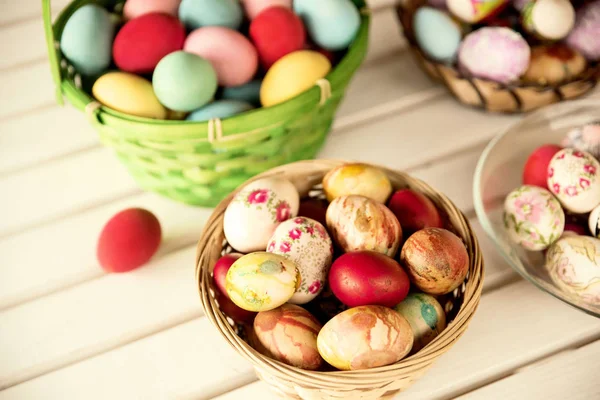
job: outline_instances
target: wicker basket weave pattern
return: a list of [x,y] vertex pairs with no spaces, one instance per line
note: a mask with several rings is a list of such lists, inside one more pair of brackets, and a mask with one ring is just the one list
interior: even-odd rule
[[[436,359],[448,350],[465,331],[478,305],[481,293],[483,274],[483,261],[477,240],[466,218],[447,198],[424,183],[405,174],[384,168],[395,189],[409,187],[429,196],[443,213],[452,229],[464,242],[470,258],[469,274],[462,286],[440,300],[446,312],[449,323],[446,329],[435,339],[417,353],[393,365],[365,370],[321,372],[302,370],[279,362],[262,355],[249,345],[243,338],[251,327],[237,325],[222,313],[214,296],[214,289],[211,273],[216,261],[223,254],[231,251],[224,238],[223,229],[223,214],[234,193],[230,195],[218,205],[206,225],[197,247],[196,266],[196,276],[202,305],[207,317],[226,341],[252,364],[259,378],[266,382],[275,393],[286,399],[315,399],[323,400],[388,398],[408,387],[428,370]],[[281,175],[293,182],[302,195],[319,193],[319,183],[328,171],[343,162],[328,160],[300,161],[275,168],[250,180],[266,176]]]
[[419,47],[414,35],[413,24],[413,16],[417,9],[425,4],[425,0],[408,0],[396,6],[397,15],[403,29],[403,33],[409,44],[412,53],[421,67],[431,78],[444,84],[453,96],[466,105],[492,112],[515,113],[527,112],[554,103],[575,98],[583,95],[593,89],[600,78],[600,63],[591,63],[585,71],[578,76],[562,83],[545,85],[539,84],[519,82],[511,84],[503,84],[489,80],[465,76],[455,67],[447,64],[436,62],[427,57]]
[[52,26],[49,0],[43,0],[43,12],[51,71],[56,84],[57,103],[62,104],[65,96],[74,107],[85,112],[90,122],[97,130],[103,144],[112,148],[131,174],[142,188],[153,191],[182,202],[196,205],[213,206],[247,179],[270,168],[297,160],[314,158],[323,143],[330,128],[338,106],[353,75],[364,59],[367,47],[370,16],[363,0],[352,0],[361,9],[362,21],[358,35],[339,64],[311,89],[286,102],[267,108],[260,108],[234,117],[201,122],[150,119],[134,117],[100,105],[89,94],[90,79],[79,76],[59,51],[59,41],[67,20],[78,8],[90,3],[99,4],[119,14],[123,1],[97,0],[75,0],[67,6]]

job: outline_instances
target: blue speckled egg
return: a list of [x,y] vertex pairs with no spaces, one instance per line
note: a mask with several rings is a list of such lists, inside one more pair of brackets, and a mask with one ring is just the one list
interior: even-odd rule
[[334,51],[346,49],[354,39],[360,27],[361,20],[360,15],[358,10],[351,0],[295,0],[293,3],[295,13],[301,17],[310,36],[316,44],[325,49]]
[[236,100],[220,100],[209,104],[191,113],[186,119],[190,121],[207,121],[214,118],[226,118],[252,109],[255,107],[247,102]]
[[419,46],[426,55],[435,60],[443,62],[451,62],[456,58],[461,40],[461,33],[459,25],[445,12],[431,7],[421,7],[415,12],[413,22],[415,38]]
[[238,100],[242,101],[258,106],[260,105],[260,89],[262,82],[259,80],[253,80],[244,85],[232,87],[227,87],[223,89],[222,96],[223,99],[234,100]]
[[63,54],[81,75],[97,75],[103,72],[111,64],[112,42],[115,31],[115,26],[108,11],[101,7],[94,4],[88,4],[76,10],[66,23],[61,36],[60,47]]
[[191,30],[206,26],[220,26],[230,28],[236,30],[240,27],[243,19],[243,11],[240,2],[235,0],[182,0],[179,10],[179,18],[186,27]]

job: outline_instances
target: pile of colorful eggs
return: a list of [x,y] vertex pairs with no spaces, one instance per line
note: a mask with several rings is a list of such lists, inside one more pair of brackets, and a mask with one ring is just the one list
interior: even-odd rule
[[445,217],[427,196],[408,188],[395,191],[385,172],[373,166],[354,163],[340,165],[327,173],[322,182],[325,198],[315,197],[300,198],[299,192],[290,181],[280,177],[260,178],[243,187],[234,197],[223,213],[223,228],[226,240],[236,253],[225,254],[216,262],[213,272],[215,298],[221,311],[237,323],[247,327],[248,342],[264,355],[296,367],[312,370],[336,369],[357,370],[392,364],[424,347],[446,328],[446,312],[442,306],[445,294],[449,296],[463,284],[469,269],[469,255],[462,240],[446,228]]
[[552,280],[558,287],[588,303],[600,305],[600,228],[600,122],[571,130],[560,144],[546,144],[536,149],[529,157],[523,170],[523,185],[509,194],[504,203],[504,224],[510,239],[528,251],[545,251],[545,267]]
[[417,9],[413,17],[414,37],[419,47],[427,57],[437,62],[455,65],[464,76],[485,79],[505,84],[522,83],[546,85],[557,84],[574,79],[591,64],[596,64],[600,58],[600,0],[587,1],[547,0],[428,0],[428,5]]
[[60,46],[61,52],[79,74],[90,82],[92,97],[107,107],[133,116],[160,119],[184,119],[198,121],[229,117],[259,107],[269,107],[286,101],[309,89],[326,76],[355,38],[361,23],[359,11],[351,0],[293,0],[259,0],[126,0],[121,17],[96,4],[88,4],[76,10],[68,20],[61,35]]

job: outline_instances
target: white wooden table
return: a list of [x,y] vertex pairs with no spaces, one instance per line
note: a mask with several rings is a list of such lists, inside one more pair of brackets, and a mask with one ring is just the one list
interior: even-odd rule
[[[211,399],[274,399],[264,383],[258,382],[250,366],[223,342],[202,314],[193,274],[195,243],[211,210],[188,207],[139,190],[112,153],[100,145],[96,134],[76,110],[56,107],[45,51],[39,0],[0,1],[0,11],[0,283],[0,399]],[[484,250],[486,265],[485,288],[479,309],[464,337],[434,365],[428,374],[397,399],[529,399],[600,399],[600,321],[562,304],[518,277],[496,252],[476,221],[471,196],[472,174],[480,152],[491,137],[521,117],[488,115],[462,107],[418,70],[399,35],[390,0],[372,0],[373,18],[369,58],[354,80],[320,157],[364,160],[411,172],[450,196],[471,218]],[[125,275],[104,275],[95,258],[96,239],[102,226],[113,213],[129,206],[146,207],[158,215],[164,230],[164,241],[159,253],[148,266]],[[68,1],[54,0],[55,10],[60,10]]]

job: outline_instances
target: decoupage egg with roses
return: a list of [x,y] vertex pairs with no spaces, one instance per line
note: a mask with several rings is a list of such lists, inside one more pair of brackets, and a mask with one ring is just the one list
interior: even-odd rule
[[304,217],[295,217],[280,224],[276,229],[267,246],[267,251],[276,254],[281,255],[295,262],[301,277],[301,282],[293,296],[288,302],[295,304],[304,304],[314,299],[322,290],[333,259],[333,246],[331,238],[322,224],[312,219]]
[[246,253],[265,250],[270,239],[278,225],[282,222],[297,216],[299,205],[299,193],[295,187],[289,180],[278,177],[267,177],[253,181],[241,189],[234,197],[228,206],[224,214],[223,227],[225,236],[230,245],[239,252]]

